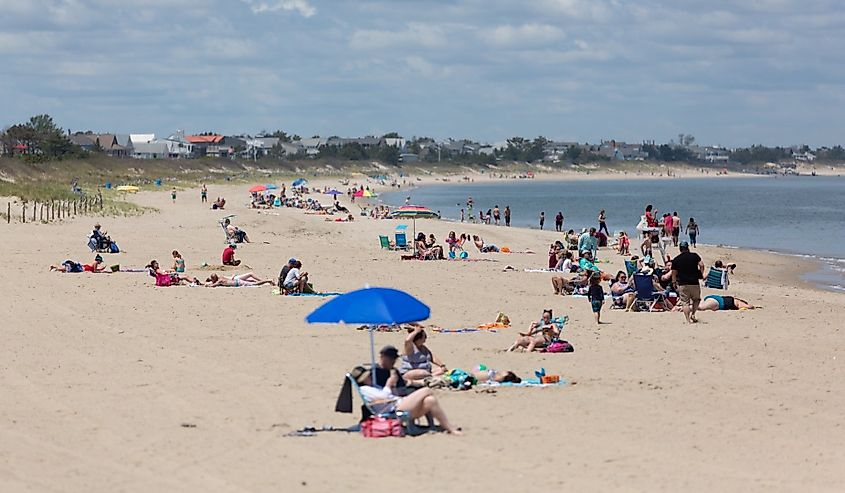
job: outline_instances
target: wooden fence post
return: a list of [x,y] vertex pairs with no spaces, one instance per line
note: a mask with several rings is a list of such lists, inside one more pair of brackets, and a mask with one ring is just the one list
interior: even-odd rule
[[22,205],[22,212],[21,216],[22,220],[22,224],[26,222],[26,205],[25,201]]
[[42,203],[40,209],[39,219],[43,222],[44,218],[44,213],[45,205],[46,204]]
[[73,202],[73,215],[76,216],[77,214],[77,202],[75,199]]
[[36,220],[36,213],[37,205],[37,201],[36,199],[33,203],[32,216],[32,221],[30,222],[35,222]]
[[7,203],[7,224],[10,223],[11,219],[11,204],[9,203]]

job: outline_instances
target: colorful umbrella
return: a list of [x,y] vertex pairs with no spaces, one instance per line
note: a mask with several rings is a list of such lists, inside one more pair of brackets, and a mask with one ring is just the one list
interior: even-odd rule
[[249,189],[250,194],[251,193],[256,193],[261,192],[267,190],[267,187],[264,185],[259,185],[261,184],[257,185],[256,185]]
[[413,222],[413,233],[414,253],[416,256],[416,227],[415,222],[417,218],[440,218],[439,214],[426,207],[413,205],[405,205],[389,213],[387,217],[392,219],[405,218],[411,218]]
[[336,198],[339,195],[344,195],[344,192],[339,191],[335,189],[331,189],[331,190],[324,192],[324,193],[328,195],[332,195]]
[[[375,376],[375,348],[373,332],[377,326],[383,324],[390,325],[421,321],[430,318],[430,308],[419,300],[405,292],[391,288],[366,287],[337,297],[323,304],[306,317],[306,321],[311,324],[324,323],[365,324],[369,326],[369,334],[371,350],[371,367]],[[372,384],[376,384],[374,376]]]
[[357,191],[352,195],[355,197],[362,197],[367,198],[376,197],[376,194],[371,191],[367,189],[362,189]]

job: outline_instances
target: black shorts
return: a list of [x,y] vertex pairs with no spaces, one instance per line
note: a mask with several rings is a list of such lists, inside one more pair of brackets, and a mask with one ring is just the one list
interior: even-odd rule
[[723,296],[724,308],[724,310],[738,310],[734,297],[730,296]]
[[676,237],[680,235],[680,228],[673,228],[673,230],[672,235]]

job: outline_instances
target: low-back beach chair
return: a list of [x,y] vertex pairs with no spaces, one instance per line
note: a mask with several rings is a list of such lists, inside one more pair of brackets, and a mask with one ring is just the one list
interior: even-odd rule
[[634,283],[636,291],[636,296],[635,305],[639,309],[644,309],[649,312],[653,311],[658,302],[665,304],[665,299],[663,293],[655,291],[651,275],[639,274],[634,274]]
[[[346,373],[346,377],[362,402],[362,422],[372,416],[376,416],[384,418],[395,418],[400,420],[405,430],[406,435],[413,436],[419,435],[431,430],[431,428],[422,428],[417,425],[412,417],[409,413],[402,411],[397,411],[386,413],[376,413],[370,402],[366,398],[361,391],[360,387],[354,377],[350,373]],[[432,418],[427,416],[430,423],[432,422]]]
[[388,236],[382,235],[380,235],[379,238],[381,248],[384,249],[392,250],[395,248],[391,246]]
[[627,272],[627,274],[629,277],[633,276],[636,272],[637,271],[637,267],[636,262],[629,260],[624,260],[624,264]]
[[725,269],[719,269],[715,267],[710,267],[710,269],[705,280],[705,286],[709,288],[718,289],[727,289],[729,284],[728,271]]
[[395,233],[395,248],[398,249],[409,250],[410,246],[407,241],[406,233]]

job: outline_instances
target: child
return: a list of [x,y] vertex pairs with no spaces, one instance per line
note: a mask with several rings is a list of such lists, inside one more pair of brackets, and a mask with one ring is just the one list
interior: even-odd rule
[[588,299],[591,303],[592,310],[595,315],[595,317],[597,324],[603,324],[600,320],[600,314],[604,299],[604,292],[601,283],[601,277],[598,275],[593,275],[590,279],[590,284],[588,292]]
[[630,241],[626,233],[624,231],[619,234],[618,246],[618,250],[620,255],[626,255],[624,256],[630,255],[629,249],[630,245]]
[[177,250],[172,251],[172,255],[174,259],[173,270],[178,273],[185,273],[185,262],[181,255]]
[[171,198],[173,203],[175,204],[176,202],[176,198],[177,192],[175,187],[174,187],[171,192]]

